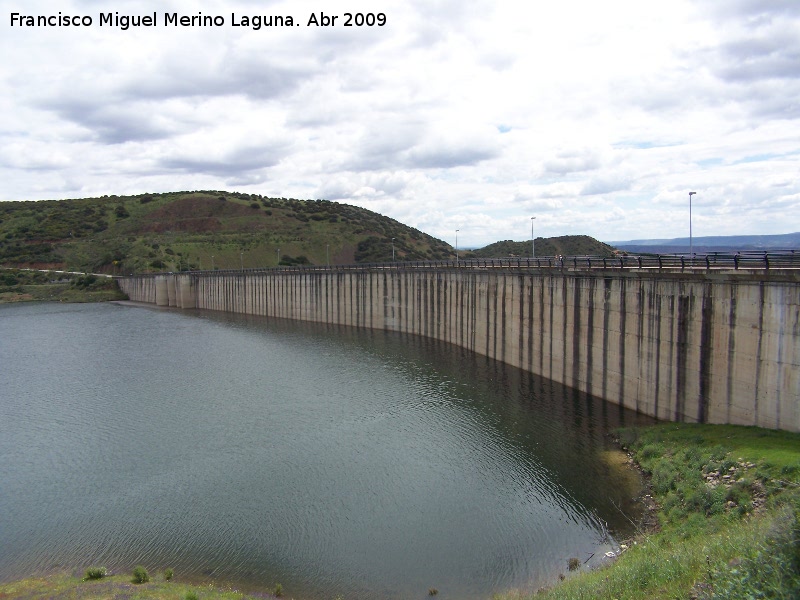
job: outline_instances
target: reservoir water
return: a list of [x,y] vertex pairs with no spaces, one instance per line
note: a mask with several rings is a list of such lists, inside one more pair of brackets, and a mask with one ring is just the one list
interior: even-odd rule
[[624,467],[607,434],[616,427],[645,421],[631,412],[450,345],[402,334],[193,311],[154,310],[122,304],[24,304],[0,306],[0,580],[59,570],[81,573],[91,565],[129,573],[139,563],[154,572],[171,566],[179,579],[231,582],[244,589],[271,589],[280,582],[287,597],[312,599],[425,598],[432,587],[445,599],[484,599],[509,588],[536,588],[556,582],[571,557],[594,566],[628,534],[640,483],[635,473]]

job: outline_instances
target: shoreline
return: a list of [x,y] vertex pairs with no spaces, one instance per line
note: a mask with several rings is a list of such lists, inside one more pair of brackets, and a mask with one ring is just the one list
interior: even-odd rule
[[0,304],[14,304],[24,302],[44,302],[85,303],[127,299],[126,295],[121,291],[115,279],[93,275],[86,275],[71,273],[57,273],[60,279],[50,279],[57,272],[49,272],[14,269],[3,269],[0,280]]

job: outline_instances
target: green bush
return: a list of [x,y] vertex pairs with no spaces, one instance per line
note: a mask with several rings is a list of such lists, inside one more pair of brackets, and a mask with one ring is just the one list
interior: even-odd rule
[[96,580],[101,579],[107,576],[107,571],[105,567],[93,567],[86,570],[84,580]]
[[725,496],[726,500],[734,502],[736,505],[740,514],[746,514],[752,510],[752,497],[753,491],[752,482],[746,479],[744,479],[733,484],[727,491]]
[[164,572],[164,577],[165,581],[170,581],[173,577],[174,573],[173,569],[169,568],[167,568]]
[[199,600],[199,597],[196,591],[189,591],[185,596],[185,600]]
[[146,569],[143,566],[139,565],[134,568],[133,573],[133,582],[139,584],[145,583],[149,581],[149,575]]
[[85,289],[92,287],[98,280],[97,276],[91,274],[86,275],[77,277],[72,280],[72,285],[78,288]]
[[309,260],[305,255],[301,255],[297,257],[293,257],[287,254],[282,256],[278,265],[287,266],[302,265],[306,265],[311,264]]
[[687,448],[684,452],[684,458],[687,465],[693,468],[698,467],[703,464],[703,458],[700,451],[696,446],[691,448]]
[[652,485],[657,494],[666,494],[672,490],[675,490],[677,486],[684,478],[683,473],[681,473],[676,465],[668,461],[664,461],[656,464],[652,471]]
[[277,597],[282,597],[283,593],[282,585],[279,583],[275,585],[274,595]]
[[665,452],[665,448],[662,444],[658,443],[644,445],[639,452],[640,460],[644,460],[652,458],[658,458],[663,456]]
[[689,512],[695,512],[702,513],[706,515],[718,514],[724,511],[725,493],[724,488],[711,489],[705,486],[700,487],[687,487],[686,491],[682,490],[684,497],[684,504]]
[[580,566],[580,562],[579,558],[575,557],[573,557],[569,559],[568,564],[568,570],[571,571],[577,570]]

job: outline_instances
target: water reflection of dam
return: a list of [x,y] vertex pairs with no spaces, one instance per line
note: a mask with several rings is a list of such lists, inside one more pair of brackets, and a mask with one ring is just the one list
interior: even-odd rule
[[449,342],[651,416],[666,420],[743,424],[800,431],[800,288],[797,275],[789,271],[749,272],[738,271],[654,272],[631,270],[560,271],[519,268],[405,268],[395,267],[279,269],[252,271],[221,271],[133,276],[120,279],[120,287],[135,301],[182,308],[196,308],[405,332]]

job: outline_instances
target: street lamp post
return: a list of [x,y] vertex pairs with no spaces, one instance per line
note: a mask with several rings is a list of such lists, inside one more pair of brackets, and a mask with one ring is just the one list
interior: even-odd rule
[[392,250],[392,262],[395,262],[395,249],[394,244],[395,238],[391,238]]
[[457,268],[458,266],[459,257],[458,254],[458,235],[459,229],[455,230],[455,245],[456,263]]
[[535,258],[535,254],[534,235],[534,221],[537,217],[531,217],[531,236],[532,254],[532,258]]
[[690,191],[689,194],[689,213],[690,251],[690,259],[692,266],[694,261],[693,245],[692,228],[692,196],[696,194],[696,192]]

